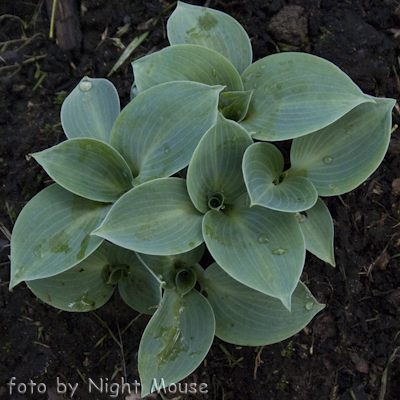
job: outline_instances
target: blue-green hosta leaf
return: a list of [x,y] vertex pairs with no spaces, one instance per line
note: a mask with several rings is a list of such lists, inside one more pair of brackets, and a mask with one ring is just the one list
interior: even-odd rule
[[217,123],[204,135],[194,153],[188,169],[187,180],[188,191],[192,201],[196,208],[205,214],[210,209],[209,200],[217,193],[221,194],[224,198],[224,202],[230,204],[234,202],[239,196],[246,192],[246,189],[241,168],[243,154],[248,146],[252,144],[253,142],[247,131],[234,121],[226,120],[220,113],[217,119]]
[[182,45],[170,46],[150,55],[140,58],[132,63],[135,78],[135,82],[139,93],[159,84],[172,81],[191,81],[203,83],[211,86],[218,85],[226,86],[226,91],[243,91],[243,84],[240,75],[231,63],[224,57],[215,51],[202,46],[182,44]]
[[248,195],[244,193],[233,206],[226,207],[225,212],[210,210],[205,216],[203,222],[203,233],[207,247],[216,262],[232,277],[243,284],[270,296],[278,298],[290,311],[291,295],[295,289],[303,268],[305,257],[305,247],[303,235],[294,215],[289,213],[284,213],[258,206],[249,207]]
[[326,60],[309,54],[288,52],[268,56],[254,63],[242,74],[245,90],[255,90],[251,100],[247,116],[240,124],[249,131],[254,138],[269,141],[279,141],[302,136],[322,128],[337,120],[359,104],[373,101],[370,96],[364,95],[348,76],[333,64]]
[[166,387],[183,379],[195,370],[206,356],[213,341],[215,329],[215,321],[212,309],[205,297],[195,290],[191,291],[183,297],[175,290],[165,290],[162,305],[152,317],[144,332],[140,343],[138,361],[141,381],[142,397],[162,387]]
[[303,177],[297,176],[290,177],[285,179],[282,173],[284,165],[284,160],[280,151],[273,144],[262,142],[258,142],[247,148],[243,158],[243,173],[247,188],[251,201],[251,205],[258,205],[279,211],[286,212],[296,212],[306,210],[312,207],[317,200],[318,196],[317,190],[309,180]]
[[245,117],[248,111],[249,106],[253,91],[229,92],[222,92],[220,95],[219,109],[225,118],[233,120],[237,122],[241,122]]
[[237,345],[254,346],[269,345],[283,340],[293,335],[306,326],[315,315],[324,308],[323,304],[318,303],[304,284],[299,281],[293,293],[291,311],[287,310],[278,299],[265,295],[238,282],[221,269],[215,262],[206,269],[201,285],[212,308],[216,319],[216,336],[225,341]]
[[313,183],[320,196],[328,196],[339,195],[351,191],[367,179],[378,167],[385,156],[389,143],[391,131],[391,113],[396,100],[370,97],[376,102],[361,104],[336,122],[325,128],[306,136],[294,140],[291,149],[291,168],[287,171],[290,176],[300,175],[305,177]]
[[40,165],[44,168],[51,178],[63,187],[73,193],[91,200],[105,202],[114,202],[124,193],[132,188],[132,174],[126,162],[120,154],[108,144],[96,139],[82,138],[68,140],[50,148],[32,155]]
[[171,255],[186,252],[200,245],[203,241],[201,225],[203,215],[197,211],[190,200],[187,192],[185,180],[178,178],[161,178],[140,185],[132,189],[124,195],[115,203],[101,226],[92,233],[104,238],[119,246],[142,253],[158,255]]
[[208,8],[190,5],[179,1],[176,9],[172,14],[167,23],[167,35],[171,45],[186,44],[197,44],[214,50],[228,59],[241,74],[251,63],[252,59],[252,50],[250,41],[246,32],[240,24],[232,17],[222,12]]
[[11,242],[11,273],[10,290],[21,282],[45,278],[59,274],[73,267],[90,255],[103,241],[101,237],[90,236],[91,232],[101,224],[111,207],[111,206],[85,199],[69,192],[57,184],[54,184],[45,189],[32,198],[19,215],[13,230]]
[[210,86],[195,82],[183,81],[185,82],[169,82],[152,87],[135,98],[126,106],[117,119],[112,131],[110,143],[125,159],[135,176],[134,184],[137,185],[153,179],[170,176],[187,166],[199,141],[206,131],[215,123],[218,111],[217,109],[219,94],[223,88],[222,86]]
[[68,139],[75,138],[93,138],[109,143],[110,134],[113,125],[120,112],[120,103],[117,91],[112,83],[104,78],[97,79],[84,77],[71,93],[67,97],[63,103],[61,110],[61,124]]
[[107,284],[103,278],[102,270],[107,266],[108,262],[106,255],[108,245],[105,241],[101,246],[94,251],[91,255],[70,269],[54,276],[26,282],[28,286],[35,295],[43,301],[55,307],[65,311],[83,312],[93,310],[100,307],[107,302],[114,292],[114,286]]
[[142,262],[167,289],[171,289],[175,288],[175,277],[177,269],[184,267],[187,268],[192,266],[200,261],[204,253],[205,247],[204,243],[190,251],[178,254],[166,256],[159,256],[137,253],[138,256]]
[[319,197],[316,204],[311,208],[305,212],[296,214],[299,225],[303,233],[307,250],[322,260],[335,267],[334,250],[333,244],[334,238],[334,228],[332,218],[328,209],[324,202]]
[[123,300],[132,308],[141,313],[149,314],[153,314],[161,302],[161,286],[159,282],[140,260],[133,251],[111,244],[108,249],[107,254],[107,259],[116,271],[117,276],[116,283],[118,283],[118,289]]

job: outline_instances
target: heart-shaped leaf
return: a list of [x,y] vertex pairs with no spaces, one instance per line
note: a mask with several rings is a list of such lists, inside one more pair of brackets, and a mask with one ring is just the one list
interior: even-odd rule
[[241,122],[242,126],[249,131],[254,138],[267,141],[279,141],[302,136],[327,126],[341,117],[359,104],[372,101],[370,97],[362,93],[346,74],[333,64],[326,60],[309,54],[285,52],[268,56],[252,64],[242,75],[244,83],[244,90],[254,90],[246,118]]
[[315,315],[325,307],[318,303],[304,284],[299,281],[292,296],[291,305],[291,311],[287,310],[278,299],[265,295],[238,282],[223,271],[215,262],[207,268],[201,281],[202,288],[213,310],[216,321],[216,336],[225,341],[236,345],[253,346],[269,345],[283,340],[293,335],[306,326]]
[[391,131],[391,112],[395,103],[394,99],[371,98],[372,102],[359,105],[339,120],[327,127],[311,134],[294,140],[291,149],[291,168],[287,172],[289,176],[304,176],[314,184],[320,196],[328,196],[339,195],[351,191],[367,179],[376,169],[380,164],[386,153],[389,143]]
[[166,256],[159,256],[137,253],[138,256],[142,262],[154,275],[166,289],[172,289],[176,287],[175,277],[176,275],[176,271],[180,268],[188,268],[199,262],[204,254],[205,247],[204,243],[190,251],[178,254]]
[[332,218],[328,209],[323,201],[319,197],[316,204],[311,208],[305,212],[296,214],[296,217],[303,233],[307,250],[322,260],[334,266],[335,266],[333,241],[334,241],[334,228]]
[[114,292],[114,286],[106,284],[103,278],[102,270],[107,266],[108,262],[106,254],[108,243],[104,242],[100,247],[95,250],[92,254],[78,264],[68,270],[56,275],[47,278],[28,281],[27,285],[34,294],[43,301],[57,308],[65,311],[82,312],[90,311],[98,308],[107,302]]
[[233,121],[227,120],[220,113],[217,122],[203,137],[194,153],[188,169],[187,180],[188,192],[193,203],[198,210],[204,213],[210,209],[210,200],[217,194],[224,198],[220,201],[230,205],[241,195],[247,191],[243,179],[243,175],[241,169],[242,158],[246,149],[253,141],[249,135],[240,125]]
[[169,82],[152,87],[135,98],[126,106],[117,119],[112,131],[110,143],[125,159],[135,176],[134,184],[137,185],[153,179],[170,176],[187,166],[199,141],[206,131],[215,123],[218,111],[217,109],[219,94],[223,88],[222,86],[210,86],[195,82],[184,81],[182,82]]
[[187,376],[195,370],[206,356],[213,341],[215,329],[215,321],[212,309],[205,297],[195,290],[191,291],[183,297],[175,290],[165,290],[162,305],[152,317],[144,332],[140,343],[138,361],[141,381],[142,397],[156,390],[161,389],[179,381]]
[[222,12],[208,8],[190,5],[179,1],[176,9],[170,17],[167,23],[167,33],[169,41],[171,45],[186,44],[197,44],[214,50],[228,59],[241,74],[251,63],[252,59],[252,50],[250,41],[246,32],[240,24],[230,16]]
[[225,86],[227,91],[243,91],[243,84],[240,75],[231,63],[224,57],[215,51],[202,46],[181,44],[181,45],[169,46],[157,52],[144,57],[140,58],[132,63],[135,78],[135,82],[139,93],[159,84],[172,81],[191,81],[203,83],[212,86],[217,85],[221,85]]
[[105,202],[114,202],[124,193],[132,188],[132,174],[127,164],[123,158],[116,150],[106,143],[95,139],[76,138],[68,140],[50,148],[32,155],[46,171],[50,177],[63,187],[73,193],[91,200]]
[[285,307],[290,310],[292,293],[295,289],[303,268],[305,257],[305,247],[303,235],[294,215],[290,213],[284,213],[258,206],[249,207],[248,195],[244,194],[233,205],[225,208],[224,212],[211,210],[205,215],[203,222],[203,233],[207,247],[216,262],[232,277],[243,284],[263,293],[281,300]]
[[312,207],[317,200],[318,196],[317,191],[311,182],[305,178],[298,176],[290,177],[285,179],[282,173],[284,165],[284,159],[280,151],[273,145],[269,143],[259,142],[247,148],[243,158],[243,173],[248,192],[251,200],[251,205],[258,205],[279,211],[288,212],[296,212],[306,210]]
[[11,274],[10,289],[25,280],[27,281],[50,277],[61,273],[73,267],[90,255],[103,241],[101,237],[90,236],[91,232],[100,225],[112,206],[82,198],[69,192],[56,183],[43,190],[30,200],[19,215],[13,230],[11,242]]
[[134,252],[110,243],[107,253],[107,259],[113,268],[121,268],[116,272],[119,273],[118,282],[118,289],[123,300],[132,308],[141,313],[149,314],[153,314],[161,302],[161,286],[159,282],[140,260]]
[[63,103],[61,110],[61,123],[65,133],[68,138],[93,138],[109,143],[110,134],[113,125],[120,112],[120,103],[117,91],[112,83],[105,79],[100,78],[96,79],[92,78],[84,77],[71,93],[67,97]]
[[119,246],[146,254],[163,255],[171,255],[186,252],[200,245],[203,241],[201,226],[203,216],[194,207],[188,195],[186,187],[185,180],[178,178],[162,178],[145,183],[132,189],[124,195],[115,203],[101,226],[93,232],[93,235],[101,236]]

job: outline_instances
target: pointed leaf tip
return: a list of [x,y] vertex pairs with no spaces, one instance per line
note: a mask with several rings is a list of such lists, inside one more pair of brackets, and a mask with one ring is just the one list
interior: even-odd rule
[[371,96],[365,95],[351,79],[334,64],[322,58],[304,53],[286,52],[268,56],[254,63],[243,72],[242,77],[244,84],[244,90],[255,90],[250,102],[249,110],[241,125],[250,132],[254,132],[254,138],[265,141],[280,141],[303,136],[329,125],[360,104],[374,101]]
[[65,133],[68,138],[94,138],[109,143],[110,134],[113,125],[120,112],[120,103],[118,94],[114,85],[106,79],[100,78],[92,78],[84,77],[81,81],[66,98],[61,107],[61,123]]
[[207,299],[213,309],[216,321],[216,336],[229,343],[246,346],[261,346],[276,343],[288,338],[303,329],[310,321],[324,306],[318,303],[304,284],[299,281],[291,297],[291,312],[288,311],[280,300],[262,293],[240,283],[227,274],[218,264],[214,263],[207,268],[200,280],[201,287],[207,295]]
[[249,208],[246,201],[248,195],[244,194],[231,206],[224,212],[212,210],[208,211],[203,220],[203,233],[207,247],[215,260],[233,278],[245,285],[273,297],[280,299],[287,309],[291,308],[290,298],[300,277],[305,262],[305,245],[303,235],[293,214],[278,212],[264,207],[256,206]]
[[187,192],[185,180],[180,178],[161,178],[144,183],[132,189],[121,197],[113,206],[102,225],[91,234],[103,237],[119,246],[142,253],[157,255],[169,255],[182,253],[190,250],[200,245],[203,241],[201,229],[202,214],[197,211],[191,202]]
[[195,44],[209,48],[217,52],[225,57],[230,61],[240,74],[251,64],[252,58],[252,49],[250,40],[244,28],[233,18],[227,14],[214,9],[191,5],[178,1],[178,5],[167,22],[167,35],[171,45],[186,44]]
[[215,318],[211,307],[206,298],[195,289],[183,296],[175,290],[165,290],[161,308],[157,309],[143,333],[139,348],[138,363],[143,397],[152,392],[182,380],[196,369],[206,356],[212,343],[215,332]]
[[127,164],[120,154],[108,144],[96,139],[88,138],[75,138],[63,142],[50,148],[32,155],[36,160],[57,183],[66,189],[73,193],[88,199],[101,202],[114,202],[124,193],[132,187],[132,174]]
[[125,159],[135,177],[135,186],[154,179],[170,176],[187,166],[198,143],[207,130],[214,125],[217,117],[219,93],[223,90],[223,86],[210,86],[195,82],[186,81],[168,82],[150,88],[132,100],[123,110],[113,126],[110,143]]
[[14,227],[11,242],[11,270],[10,289],[24,280],[32,280],[50,277],[58,274],[71,268],[87,257],[101,245],[103,238],[89,236],[91,232],[101,223],[112,206],[96,202],[72,194],[57,184],[53,184],[42,191],[32,198],[20,213]]

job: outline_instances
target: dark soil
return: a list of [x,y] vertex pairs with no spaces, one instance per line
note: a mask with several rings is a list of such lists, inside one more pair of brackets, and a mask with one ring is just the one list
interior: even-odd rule
[[[398,356],[391,357],[400,345],[400,267],[397,255],[400,251],[400,187],[400,133],[395,131],[386,157],[379,169],[359,188],[344,196],[325,199],[334,219],[336,269],[309,255],[302,278],[317,298],[327,306],[306,328],[289,340],[262,349],[259,368],[255,370],[258,348],[239,348],[216,339],[204,363],[185,382],[207,382],[208,394],[182,396],[181,399],[329,399],[365,399],[394,400],[400,398],[400,364]],[[164,1],[110,0],[84,0],[85,12],[80,15],[82,46],[72,51],[62,52],[57,44],[48,38],[49,22],[44,2],[37,0],[1,0],[0,13],[18,16],[27,26],[23,27],[19,19],[0,16],[0,141],[0,221],[11,233],[15,219],[27,201],[51,182],[42,169],[28,154],[42,150],[65,140],[59,121],[60,105],[55,101],[60,91],[70,92],[83,76],[105,77],[122,53],[110,38],[116,37],[119,28],[130,22],[130,30],[120,39],[126,46],[135,37],[147,30],[151,32],[132,57],[137,57],[167,46],[165,26],[170,10],[152,25],[151,20],[170,4]],[[88,391],[90,379],[96,384],[118,382],[125,376],[130,383],[138,380],[137,355],[139,339],[149,317],[140,317],[123,334],[118,335],[138,314],[126,306],[117,294],[108,303],[96,312],[123,346],[119,346],[93,313],[72,314],[55,309],[41,302],[22,284],[9,293],[9,249],[7,236],[0,233],[1,262],[0,271],[0,398],[57,400],[71,397],[57,393],[57,381],[78,386],[73,399],[109,399],[112,392]],[[287,49],[304,51],[326,58],[339,66],[369,95],[399,98],[400,7],[396,0],[241,0],[229,2],[210,0],[205,5],[229,13],[242,24],[252,39],[254,60]],[[123,106],[128,103],[132,76],[131,66],[127,63],[110,78],[119,91]],[[43,383],[20,396],[15,385],[13,395],[9,395],[7,383],[13,376],[16,383]],[[393,123],[399,123],[399,111],[394,109]],[[43,81],[37,85],[42,73],[48,73]],[[204,0],[189,2],[204,6]],[[31,41],[10,42],[25,37]],[[106,27],[108,37],[101,43]],[[284,9],[284,4],[300,6]],[[227,356],[221,344],[231,353]]]

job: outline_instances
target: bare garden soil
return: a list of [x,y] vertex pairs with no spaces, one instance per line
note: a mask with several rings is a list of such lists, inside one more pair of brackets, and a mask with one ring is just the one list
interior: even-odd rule
[[[162,13],[172,3],[162,0],[85,0],[78,4],[82,41],[77,48],[64,52],[48,35],[50,25],[45,2],[37,0],[0,0],[0,219],[2,232],[0,236],[0,399],[45,399],[58,400],[71,397],[57,392],[57,382],[78,385],[73,399],[109,399],[111,394],[104,383],[138,380],[137,353],[141,334],[149,318],[143,315],[129,325],[138,314],[124,304],[117,293],[107,304],[93,313],[64,313],[43,303],[32,294],[24,283],[9,292],[9,233],[22,207],[36,194],[52,182],[30,155],[65,140],[59,121],[62,92],[69,93],[84,75],[105,78],[123,51],[115,45],[119,29],[129,23],[130,29],[119,39],[126,46],[137,36],[149,30],[147,38],[132,55],[132,59],[167,46],[165,23],[172,9]],[[400,128],[393,133],[388,152],[381,166],[366,182],[349,194],[325,199],[334,220],[336,269],[308,254],[302,279],[325,308],[306,328],[288,340],[265,348],[237,347],[216,339],[204,363],[183,382],[207,383],[208,394],[166,395],[180,399],[329,400],[394,400],[400,398],[400,265],[400,190]],[[398,99],[400,94],[400,6],[396,0],[239,0],[235,1],[197,0],[190,3],[212,7],[230,14],[242,24],[252,40],[254,60],[284,50],[303,51],[326,58],[340,67],[368,94]],[[128,62],[109,78],[118,90],[123,107],[128,103],[133,74]],[[11,396],[7,384],[13,376],[16,384],[32,382],[42,386],[27,387],[26,394],[19,394],[16,385]],[[93,386],[89,394],[90,381],[99,386],[103,378],[103,394]],[[400,123],[399,108],[393,111],[393,124]],[[126,394],[116,397],[125,400]]]

